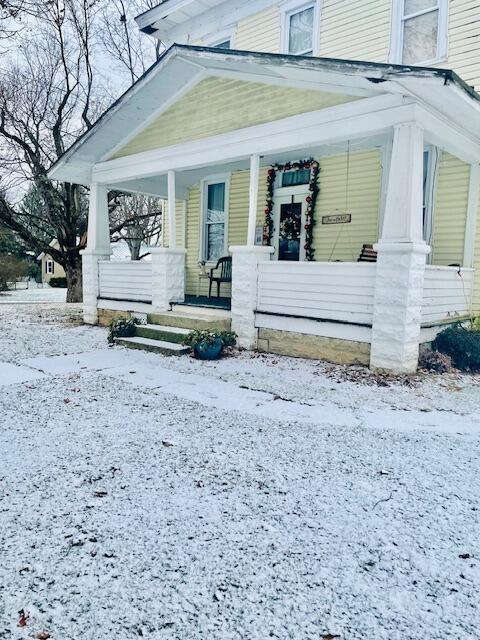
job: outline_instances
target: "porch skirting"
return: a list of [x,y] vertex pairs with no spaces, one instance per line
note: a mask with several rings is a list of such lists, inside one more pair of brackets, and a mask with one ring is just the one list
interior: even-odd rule
[[258,332],[258,338],[257,347],[259,351],[288,356],[324,360],[339,364],[356,364],[368,366],[370,358],[370,344],[363,342],[328,337],[273,329],[261,328]]

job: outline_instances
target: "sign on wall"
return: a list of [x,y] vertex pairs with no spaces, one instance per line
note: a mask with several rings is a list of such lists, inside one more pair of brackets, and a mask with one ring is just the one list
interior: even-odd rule
[[336,224],[351,223],[351,214],[337,214],[335,215],[328,215],[322,217],[322,224]]

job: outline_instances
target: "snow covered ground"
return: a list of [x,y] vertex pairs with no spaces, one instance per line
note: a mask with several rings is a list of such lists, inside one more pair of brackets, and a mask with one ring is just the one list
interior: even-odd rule
[[44,285],[38,285],[35,283],[30,283],[29,288],[25,288],[25,283],[19,283],[17,290],[10,290],[6,292],[0,292],[0,304],[15,304],[60,303],[64,304],[66,300],[66,289],[62,288],[55,288]]
[[[81,326],[78,311],[58,304],[1,305],[0,311],[0,638],[35,638],[42,630],[59,640],[193,639],[287,639],[470,640],[480,638],[479,590],[480,586],[479,379],[454,375],[393,380],[375,377],[363,369],[244,353],[212,363],[106,348],[104,329]],[[25,626],[18,626],[21,609],[27,614]]]

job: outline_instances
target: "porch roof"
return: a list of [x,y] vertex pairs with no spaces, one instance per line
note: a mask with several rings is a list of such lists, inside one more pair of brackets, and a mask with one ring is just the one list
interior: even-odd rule
[[92,183],[92,172],[96,164],[104,161],[128,138],[142,130],[151,117],[172,105],[181,94],[201,78],[218,75],[254,82],[305,88],[312,90],[336,92],[368,98],[383,95],[404,96],[427,108],[437,117],[465,134],[480,146],[480,96],[452,70],[335,59],[228,50],[175,44],[167,50],[155,64],[99,118],[94,127],[78,139],[51,168],[49,174],[50,178],[84,184]]

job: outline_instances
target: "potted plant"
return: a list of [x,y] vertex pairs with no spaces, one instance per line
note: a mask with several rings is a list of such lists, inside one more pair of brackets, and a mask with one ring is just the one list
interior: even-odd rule
[[219,359],[224,347],[234,346],[236,342],[236,333],[229,331],[199,330],[193,330],[185,337],[184,344],[193,348],[195,357],[204,360],[210,360]]
[[108,338],[109,345],[115,343],[115,338],[120,337],[131,337],[135,336],[136,328],[141,323],[139,319],[135,317],[131,318],[118,317],[114,318],[110,324]]

